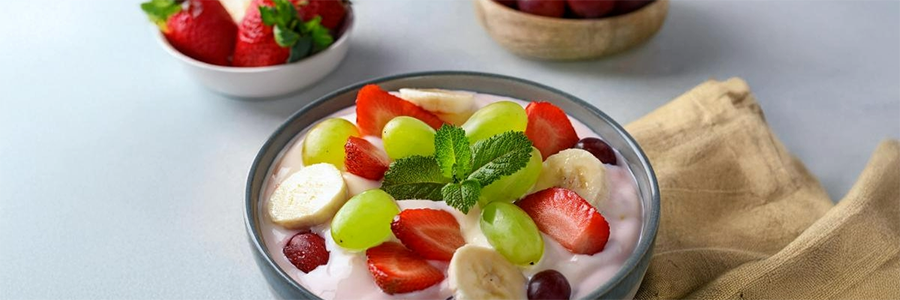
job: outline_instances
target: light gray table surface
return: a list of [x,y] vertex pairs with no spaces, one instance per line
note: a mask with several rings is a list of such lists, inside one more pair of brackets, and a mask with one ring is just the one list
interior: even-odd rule
[[624,125],[707,79],[740,76],[749,82],[777,136],[821,181],[833,198],[839,199],[848,191],[879,141],[900,136],[900,5],[895,1],[674,1],[663,29],[652,41],[633,51],[600,61],[565,63],[531,61],[514,56],[495,44],[476,22],[470,1],[432,0],[357,0],[358,24],[349,55],[339,68],[311,89],[281,99],[259,102],[234,100],[209,92],[194,82],[151,36],[151,27],[135,1],[5,1],[0,26],[0,298],[268,298],[272,296],[253,259],[242,219],[245,183],[250,163],[265,140],[287,117],[313,99],[351,83],[397,73],[433,70],[470,70],[518,76],[552,86],[588,100]]

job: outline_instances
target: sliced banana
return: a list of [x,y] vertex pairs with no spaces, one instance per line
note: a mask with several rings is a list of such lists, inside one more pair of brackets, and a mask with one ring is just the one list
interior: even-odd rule
[[459,300],[516,299],[526,299],[526,286],[527,280],[519,269],[494,250],[469,244],[457,249],[450,262],[448,271],[449,287],[454,293],[454,299]]
[[609,190],[606,169],[602,162],[595,157],[590,152],[580,149],[567,149],[548,157],[543,163],[542,171],[532,191],[538,191],[552,187],[559,187],[568,189],[573,191],[586,200],[596,208],[609,198]]
[[404,88],[399,90],[400,96],[403,99],[411,102],[433,113],[441,119],[455,125],[462,125],[475,111],[475,104],[474,93],[462,91],[457,91],[438,89],[416,89]]
[[340,171],[332,165],[327,163],[319,163],[302,168],[283,181],[276,189],[269,200],[268,205],[269,216],[273,222],[286,228],[293,229],[305,228],[324,223],[334,216],[337,211],[348,199],[348,189]]

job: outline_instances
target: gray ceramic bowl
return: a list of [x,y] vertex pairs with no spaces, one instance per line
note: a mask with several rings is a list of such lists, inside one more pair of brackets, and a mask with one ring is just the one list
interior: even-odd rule
[[636,178],[644,213],[641,235],[636,249],[613,278],[590,294],[589,299],[623,299],[633,297],[643,278],[650,260],[658,226],[660,207],[659,192],[655,175],[644,153],[633,139],[621,126],[600,110],[584,101],[561,91],[531,81],[500,75],[482,73],[445,71],[406,74],[384,77],[352,85],[329,94],[314,101],[293,115],[273,133],[258,154],[251,167],[246,189],[245,218],[250,241],[255,251],[257,263],[277,296],[290,299],[319,299],[290,278],[288,274],[277,265],[266,250],[260,229],[258,209],[264,182],[279,153],[287,146],[293,137],[314,123],[338,110],[354,105],[357,91],[366,84],[377,84],[387,90],[396,90],[400,88],[428,88],[461,89],[506,96],[525,100],[536,99],[552,102],[596,132],[623,155]]

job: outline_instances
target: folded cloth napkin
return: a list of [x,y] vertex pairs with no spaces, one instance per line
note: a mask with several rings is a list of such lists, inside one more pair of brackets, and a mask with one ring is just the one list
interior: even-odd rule
[[796,158],[790,154],[769,129],[759,106],[743,80],[735,78],[723,82],[708,81],[626,127],[643,148],[656,172],[661,192],[661,219],[653,258],[636,299],[700,298],[705,299],[823,299],[828,298],[900,299],[900,156],[900,142],[893,140],[882,142],[850,192],[835,205],[817,181]]

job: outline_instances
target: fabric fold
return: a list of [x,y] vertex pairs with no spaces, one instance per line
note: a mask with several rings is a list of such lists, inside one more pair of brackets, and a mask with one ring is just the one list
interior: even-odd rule
[[882,142],[856,184],[844,199],[835,206],[818,182],[797,159],[792,156],[770,130],[759,106],[746,83],[737,77],[725,81],[708,81],[625,127],[644,149],[657,173],[662,198],[660,226],[653,260],[637,296],[641,299],[700,298],[764,299],[769,298],[900,298],[900,155],[900,143],[894,140]]

